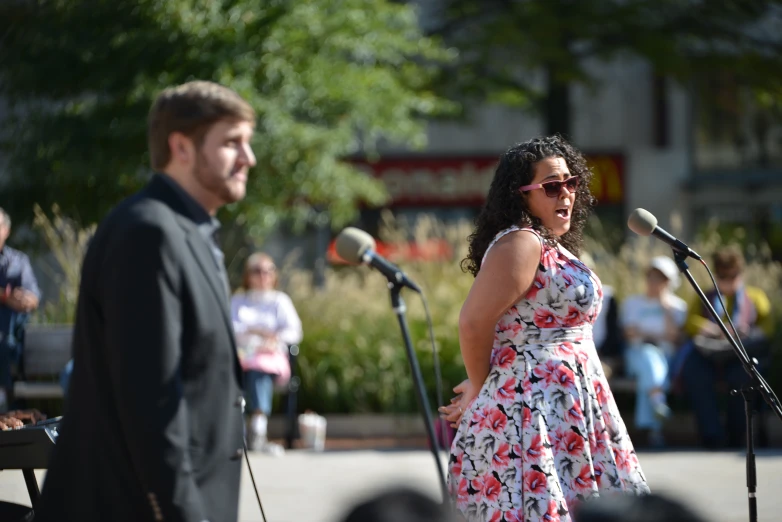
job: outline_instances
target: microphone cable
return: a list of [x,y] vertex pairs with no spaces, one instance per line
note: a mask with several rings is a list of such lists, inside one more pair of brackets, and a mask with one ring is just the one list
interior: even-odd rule
[[[444,405],[443,401],[441,368],[438,354],[436,346],[432,320],[427,300],[423,292],[418,292],[423,303],[427,320],[429,335],[432,349],[435,378],[435,390],[438,407]],[[447,454],[450,454],[448,431],[449,426],[446,419],[442,418],[438,412],[437,417],[440,427],[440,437],[435,432],[436,442],[439,448],[440,444],[440,438],[444,442],[443,447]],[[450,496],[444,493],[443,503],[451,514],[455,508]]]
[[[429,335],[432,349],[435,378],[435,390],[437,403],[438,407],[444,405],[443,401],[441,369],[438,352],[437,352],[433,328],[433,324],[427,300],[423,292],[420,292],[419,294],[423,303],[428,326]],[[438,413],[437,417],[443,430],[445,429],[447,425],[445,419],[441,418]],[[440,433],[444,436],[447,432],[443,431]]]
[[266,516],[264,510],[257,486],[255,481],[253,472],[250,464],[248,452],[248,447],[246,438],[243,434],[243,440],[245,460],[247,464],[248,469],[256,496],[259,507],[262,517],[263,522],[267,522]]

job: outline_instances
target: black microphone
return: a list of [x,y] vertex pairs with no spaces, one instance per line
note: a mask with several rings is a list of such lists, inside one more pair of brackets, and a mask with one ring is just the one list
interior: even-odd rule
[[690,248],[684,243],[657,225],[658,222],[655,216],[642,208],[638,208],[631,213],[628,220],[628,227],[637,234],[643,236],[653,235],[667,244],[677,251],[695,259],[701,261],[702,257]]
[[391,283],[400,284],[421,294],[421,289],[405,275],[401,269],[375,252],[376,243],[372,236],[362,230],[352,227],[347,227],[336,237],[336,250],[339,256],[350,263],[366,263],[381,272]]

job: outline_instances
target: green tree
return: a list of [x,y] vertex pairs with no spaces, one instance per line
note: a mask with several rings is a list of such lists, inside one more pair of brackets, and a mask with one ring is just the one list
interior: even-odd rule
[[449,110],[450,104],[430,91],[430,78],[453,55],[433,39],[422,36],[414,8],[384,0],[89,0],[25,0],[0,5],[0,93],[9,103],[12,115],[2,122],[10,177],[6,188],[14,197],[4,201],[18,222],[31,220],[33,203],[49,209],[56,202],[64,214],[86,223],[97,221],[120,199],[138,189],[149,176],[146,148],[146,115],[152,100],[162,87],[194,79],[210,79],[232,87],[249,100],[259,113],[255,150],[259,161],[248,185],[248,198],[226,210],[244,221],[255,234],[289,216],[306,223],[325,211],[336,227],[354,217],[359,203],[381,204],[387,196],[381,184],[342,160],[354,154],[372,154],[378,140],[385,139],[415,147],[424,145],[424,117]]
[[432,12],[433,22],[429,30],[461,50],[460,58],[443,77],[444,91],[452,94],[537,109],[545,120],[547,133],[569,133],[571,113],[568,97],[572,84],[598,85],[600,80],[592,76],[586,66],[589,60],[606,60],[627,54],[648,59],[658,75],[672,77],[687,82],[720,71],[729,71],[747,87],[768,89],[782,84],[782,33],[779,0],[708,1],[696,0],[442,0]]

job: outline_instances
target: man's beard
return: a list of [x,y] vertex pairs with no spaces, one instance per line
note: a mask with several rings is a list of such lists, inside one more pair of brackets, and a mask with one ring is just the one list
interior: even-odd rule
[[233,203],[241,199],[241,197],[232,192],[223,174],[213,167],[206,156],[205,157],[200,150],[197,154],[196,161],[194,168],[194,176],[197,181],[206,191],[219,200],[221,205]]

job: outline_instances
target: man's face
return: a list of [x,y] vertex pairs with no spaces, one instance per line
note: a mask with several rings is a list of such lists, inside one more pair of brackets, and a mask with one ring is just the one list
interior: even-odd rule
[[199,150],[197,151],[193,174],[197,182],[222,205],[235,202],[243,199],[245,195],[249,169],[256,165],[256,159],[250,145],[254,130],[252,122],[232,120],[223,120],[214,124],[208,131]]
[[2,218],[0,218],[0,249],[4,247],[5,242],[8,237],[10,233],[10,228],[5,222],[1,221]]

